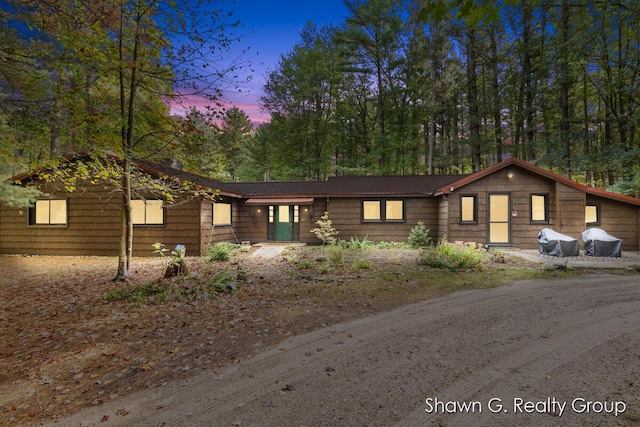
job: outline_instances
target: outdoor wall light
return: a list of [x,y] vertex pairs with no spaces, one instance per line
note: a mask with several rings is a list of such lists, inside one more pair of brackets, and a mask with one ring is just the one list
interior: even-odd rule
[[510,180],[511,179],[514,177],[514,174],[510,172],[509,172],[507,176]]

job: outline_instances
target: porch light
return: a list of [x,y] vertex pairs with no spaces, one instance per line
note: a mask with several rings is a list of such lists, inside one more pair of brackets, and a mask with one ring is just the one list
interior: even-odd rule
[[514,176],[515,175],[511,172],[509,172],[507,176],[509,178],[507,179],[512,179]]

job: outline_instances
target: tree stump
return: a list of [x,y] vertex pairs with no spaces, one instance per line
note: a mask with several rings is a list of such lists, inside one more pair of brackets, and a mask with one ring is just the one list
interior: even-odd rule
[[186,262],[183,260],[181,260],[177,263],[170,263],[167,267],[164,274],[164,278],[168,278],[175,277],[179,275],[188,275],[188,268]]

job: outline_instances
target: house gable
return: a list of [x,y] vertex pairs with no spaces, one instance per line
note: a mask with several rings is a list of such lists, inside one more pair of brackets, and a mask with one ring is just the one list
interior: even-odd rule
[[[489,239],[489,194],[507,194],[509,202],[509,215],[508,222],[510,237],[509,244],[522,248],[538,248],[537,236],[540,229],[547,227],[580,240],[582,231],[591,226],[598,226],[622,239],[624,250],[638,250],[640,219],[640,199],[600,190],[581,184],[517,159],[509,159],[436,190],[435,195],[445,200],[448,207],[447,217],[449,230],[446,237],[452,240],[472,240],[486,243]],[[477,197],[477,223],[460,221],[460,198],[466,196]],[[588,204],[596,204],[603,220],[598,224],[586,224],[585,209]],[[535,196],[539,203],[545,203],[545,210],[534,218],[532,211]]]

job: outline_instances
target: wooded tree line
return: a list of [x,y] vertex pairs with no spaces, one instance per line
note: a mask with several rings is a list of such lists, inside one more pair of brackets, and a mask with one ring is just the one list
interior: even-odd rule
[[[263,106],[274,118],[257,132],[255,169],[269,168],[277,178],[320,179],[333,174],[420,174],[473,172],[513,155],[590,184],[602,187],[617,184],[616,190],[637,193],[640,140],[638,130],[640,91],[640,5],[635,1],[591,0],[525,0],[507,3],[499,11],[499,16],[447,13],[439,15],[426,13],[423,4],[404,0],[345,0],[350,15],[340,25],[322,28],[307,25],[294,49],[283,55],[266,82]],[[470,2],[451,2],[463,6]]]
[[50,158],[87,149],[104,149],[126,157],[154,160],[171,157],[181,160],[187,170],[222,179],[258,180],[269,167],[273,179],[323,179],[329,175],[458,173],[478,170],[512,155],[594,185],[638,194],[639,137],[638,133],[640,5],[630,0],[531,0],[502,2],[382,0],[345,0],[348,12],[343,22],[319,29],[311,23],[301,32],[299,44],[283,55],[267,78],[261,105],[273,119],[253,132],[246,114],[239,109],[190,111],[184,117],[170,113],[176,97],[196,94],[221,102],[223,88],[236,75],[241,60],[222,67],[218,55],[236,39],[228,31],[238,24],[221,10],[212,10],[208,20],[186,18],[187,12],[198,13],[198,7],[181,10],[174,2],[146,0],[110,1],[67,0],[63,1],[4,0],[0,17],[0,165],[3,176],[37,166]]

